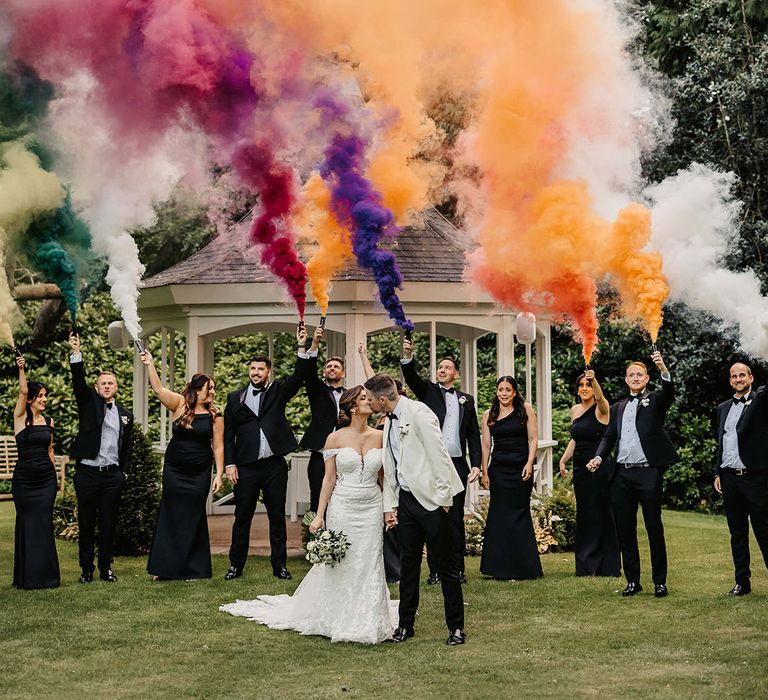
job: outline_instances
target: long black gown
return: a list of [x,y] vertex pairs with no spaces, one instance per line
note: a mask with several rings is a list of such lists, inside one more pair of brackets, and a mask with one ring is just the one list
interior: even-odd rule
[[53,588],[60,586],[60,573],[54,535],[53,510],[57,487],[55,470],[50,458],[49,451],[53,430],[46,418],[46,425],[30,425],[15,436],[18,449],[18,460],[14,470],[12,482],[12,493],[16,509],[15,544],[13,586],[24,589]]
[[174,422],[171,439],[166,450],[163,474],[163,489],[155,533],[147,567],[149,573],[162,579],[191,579],[212,578],[209,536],[206,509],[206,502],[210,490],[213,455],[212,448],[212,419],[210,413],[195,415],[190,428],[182,427],[179,419]]
[[495,423],[489,430],[493,439],[493,449],[489,468],[490,490],[490,503],[485,532],[480,570],[482,574],[499,579],[534,579],[543,576],[530,510],[530,502],[534,478],[522,481],[522,472],[528,457],[527,427],[515,411]]
[[620,576],[620,566],[618,542],[610,501],[609,491],[608,470],[605,465],[593,472],[586,469],[586,464],[595,456],[600,440],[608,426],[597,421],[595,404],[573,421],[570,432],[575,442],[573,457],[573,482],[577,506],[575,544],[575,567],[577,576]]

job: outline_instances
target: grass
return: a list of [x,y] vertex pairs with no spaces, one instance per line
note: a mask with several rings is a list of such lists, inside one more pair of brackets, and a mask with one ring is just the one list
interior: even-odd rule
[[[415,638],[401,645],[386,644],[375,647],[330,643],[326,640],[277,631],[217,612],[220,603],[295,588],[308,567],[302,559],[288,562],[295,576],[288,586],[272,577],[268,559],[251,560],[243,578],[226,584],[222,579],[227,563],[223,556],[214,557],[214,580],[155,583],[147,578],[144,559],[120,559],[114,564],[120,583],[79,585],[75,545],[58,543],[64,585],[50,591],[18,591],[11,588],[14,505],[1,503],[0,514],[0,694],[4,698],[139,698],[156,697],[343,698],[652,697],[765,697],[768,690],[768,575],[753,540],[753,594],[737,600],[723,595],[733,583],[726,522],[720,517],[670,512],[665,514],[670,565],[670,597],[658,601],[647,591],[631,599],[621,599],[622,579],[575,579],[571,554],[544,555],[545,579],[531,582],[495,582],[478,577],[478,559],[468,559],[469,582],[465,588],[468,642],[464,647],[447,648],[439,591],[424,585]],[[643,571],[648,572],[647,545],[642,539]]]

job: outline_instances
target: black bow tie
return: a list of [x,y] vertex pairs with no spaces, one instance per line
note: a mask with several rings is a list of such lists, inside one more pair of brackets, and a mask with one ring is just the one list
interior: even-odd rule
[[340,394],[344,391],[342,387],[333,387],[329,385],[328,387],[329,391],[334,392]]
[[741,396],[743,397],[733,397],[732,400],[734,404],[745,404],[747,399],[746,400],[746,396]]
[[106,403],[105,401],[105,406],[106,408],[111,410],[113,407],[113,402]]
[[453,387],[449,388],[441,387],[442,391],[446,394],[455,394],[455,388]]
[[629,395],[631,396],[627,399],[631,402],[632,401],[639,400],[640,396],[641,395]]
[[265,388],[253,388],[252,391],[253,396],[257,396],[261,393],[265,391]]

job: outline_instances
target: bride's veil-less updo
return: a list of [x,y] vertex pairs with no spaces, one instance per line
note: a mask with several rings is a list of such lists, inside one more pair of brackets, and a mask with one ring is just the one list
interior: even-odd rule
[[342,394],[339,401],[339,411],[337,425],[339,429],[350,425],[352,417],[352,410],[354,409],[359,398],[364,389],[362,385],[359,385],[346,389]]

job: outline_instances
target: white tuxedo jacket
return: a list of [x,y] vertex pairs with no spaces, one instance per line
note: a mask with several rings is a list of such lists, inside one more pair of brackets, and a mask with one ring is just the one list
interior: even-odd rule
[[[426,405],[401,396],[398,402],[396,412],[399,420],[390,428],[401,432],[401,450],[398,460],[407,487],[423,507],[430,511],[453,504],[453,496],[465,490],[445,446],[437,417]],[[385,512],[394,510],[398,506],[400,488],[397,481],[396,466],[389,444],[390,422],[388,418],[384,427],[384,487],[383,492]]]

